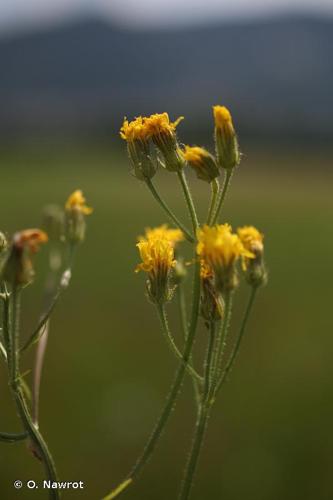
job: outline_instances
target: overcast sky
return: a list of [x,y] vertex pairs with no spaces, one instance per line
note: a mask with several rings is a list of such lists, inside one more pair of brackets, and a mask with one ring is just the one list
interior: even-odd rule
[[149,25],[191,22],[213,19],[217,16],[221,18],[247,17],[261,15],[265,15],[269,13],[290,11],[321,12],[333,15],[333,0],[200,0],[56,0],[0,0],[0,29],[8,29],[13,26],[18,26],[28,24],[43,24],[47,22],[51,22],[76,13],[95,12],[107,13],[121,23],[141,25]]

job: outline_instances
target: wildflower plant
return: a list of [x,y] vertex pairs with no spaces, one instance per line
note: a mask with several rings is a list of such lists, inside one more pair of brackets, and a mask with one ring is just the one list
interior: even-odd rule
[[[134,174],[139,180],[144,182],[169,219],[177,227],[173,229],[164,224],[154,229],[147,229],[144,236],[139,237],[137,245],[141,261],[135,270],[146,273],[146,284],[147,296],[158,312],[163,333],[170,349],[179,360],[179,364],[174,381],[160,416],[141,455],[124,481],[103,500],[111,500],[117,497],[135,481],[154,451],[174,407],[186,374],[192,379],[197,410],[197,418],[193,433],[192,444],[179,494],[179,500],[189,500],[210,414],[217,397],[235,362],[255,298],[258,289],[266,283],[267,275],[264,260],[263,234],[252,226],[244,226],[234,231],[227,221],[220,222],[222,209],[233,174],[241,159],[237,138],[230,112],[224,106],[213,106],[215,149],[214,154],[202,147],[194,146],[181,146],[178,140],[176,130],[181,118],[172,123],[167,113],[155,114],[148,117],[139,117],[131,122],[125,119],[120,134],[126,142]],[[178,177],[185,199],[191,224],[190,230],[181,222],[161,197],[153,181],[160,166]],[[211,197],[206,221],[199,222],[186,175],[189,166],[194,170],[199,181],[207,182],[211,187]],[[236,333],[231,335],[231,326],[235,326],[232,314],[233,301],[242,279],[250,288],[248,301]],[[183,331],[184,345],[178,346],[169,326],[167,310],[167,303],[176,299],[179,305],[180,322]],[[207,348],[200,368],[194,365],[192,354],[200,318],[207,333]],[[185,266],[179,248],[184,239],[193,247],[193,266]],[[184,285],[192,271],[191,309],[188,317]],[[225,179],[220,187],[219,179],[222,172]]]
[[[78,245],[83,241],[85,232],[85,216],[91,213],[92,209],[86,206],[82,192],[78,189],[68,198],[64,209],[54,205],[44,208],[43,229],[27,229],[17,232],[7,239],[4,234],[0,233],[0,290],[1,313],[0,349],[2,360],[7,367],[9,386],[16,408],[17,414],[21,423],[22,431],[18,433],[0,432],[0,441],[10,443],[26,441],[29,452],[42,463],[45,469],[45,475],[52,485],[49,490],[49,497],[55,500],[60,497],[58,489],[58,476],[53,458],[39,427],[39,396],[43,363],[49,332],[51,315],[59,299],[70,283],[74,253]],[[42,246],[48,248],[48,268],[42,300],[42,311],[33,331],[25,338],[20,319],[21,305],[26,288],[32,285],[35,274],[33,258]],[[35,359],[32,379],[33,379],[31,390],[24,378],[29,372],[21,373],[21,359],[31,347],[35,347]]]

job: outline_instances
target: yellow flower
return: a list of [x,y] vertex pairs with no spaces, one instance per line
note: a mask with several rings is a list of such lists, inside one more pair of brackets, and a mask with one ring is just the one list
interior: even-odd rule
[[238,228],[237,232],[240,239],[245,249],[252,254],[252,258],[250,261],[247,255],[243,256],[242,261],[242,267],[245,272],[251,263],[254,264],[254,257],[257,263],[262,260],[263,252],[264,248],[263,244],[263,240],[264,236],[253,226],[245,226],[241,228]]
[[80,212],[85,215],[89,215],[93,212],[93,208],[89,207],[85,204],[86,200],[81,190],[75,190],[69,197],[65,205],[65,209],[68,211],[72,211],[72,210]]
[[243,226],[245,227],[238,228],[237,232],[240,239],[243,245],[248,251],[253,252],[258,249],[263,247],[263,238],[264,238],[263,234],[258,231],[254,226]]
[[[184,240],[184,236],[183,232],[179,229],[169,229],[167,223],[155,228],[147,228],[145,231],[145,235],[146,239],[155,239],[166,240],[170,242],[174,247],[176,243]],[[141,237],[140,236],[139,241],[145,238]]]
[[173,122],[171,122],[168,113],[164,112],[165,113],[157,113],[150,116],[151,117],[144,118],[144,124],[145,132],[147,137],[152,137],[160,135],[165,135],[174,136],[176,128],[180,121],[181,121],[185,118],[181,116]]
[[174,258],[174,250],[172,244],[168,239],[158,238],[151,238],[147,239],[141,239],[137,244],[142,262],[138,265],[136,270],[137,272],[141,270],[154,275],[163,274],[167,273],[175,266],[176,262]]
[[214,158],[207,150],[201,147],[195,146],[191,147],[191,146],[186,145],[183,151],[181,151],[183,157],[188,163],[195,171],[198,178],[205,181],[210,182],[214,179],[219,176],[219,171]]
[[210,226],[206,225],[199,229],[197,233],[198,240],[197,249],[197,253],[206,266],[213,271],[216,283],[217,289],[221,291],[231,290],[237,286],[237,278],[234,264],[241,256],[251,258],[255,256],[252,253],[245,249],[237,234],[232,233],[232,229],[229,224]]
[[130,122],[125,118],[122,126],[120,130],[120,137],[128,142],[132,142],[136,140],[147,140],[146,128],[143,117],[139,116]]

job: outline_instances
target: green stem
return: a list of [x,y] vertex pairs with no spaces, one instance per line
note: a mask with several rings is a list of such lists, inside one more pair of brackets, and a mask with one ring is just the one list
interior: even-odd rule
[[[177,288],[177,294],[179,310],[184,341],[185,343],[188,335],[188,327],[186,307],[185,296],[184,291],[184,287],[182,283],[180,283]],[[193,388],[196,404],[199,405],[200,403],[200,394],[199,385],[196,379],[192,378]],[[191,354],[189,361],[190,364],[193,365],[193,355]]]
[[191,491],[196,470],[198,465],[200,454],[203,444],[205,433],[207,428],[211,405],[209,400],[210,386],[210,377],[212,366],[215,338],[215,321],[210,321],[209,340],[205,364],[204,390],[201,404],[198,410],[198,414],[196,424],[191,450],[186,468],[182,485],[179,497],[179,500],[188,500],[190,496]]
[[45,333],[48,321],[60,298],[62,294],[68,287],[71,275],[71,267],[68,267],[64,272],[61,277],[59,285],[57,290],[51,302],[48,306],[46,312],[42,316],[37,326],[32,333],[20,350],[22,352],[28,349],[32,345],[40,340],[41,336]]
[[220,212],[224,203],[228,189],[230,185],[233,174],[233,169],[229,169],[231,170],[226,170],[222,189],[219,198],[216,209],[211,221],[211,225],[217,224],[220,213]]
[[190,363],[185,363],[182,353],[179,350],[175,343],[169,327],[165,308],[165,304],[158,304],[157,307],[159,315],[160,320],[162,325],[162,329],[168,344],[170,348],[175,354],[185,365],[186,369],[190,375],[200,383],[202,383],[203,379],[196,371]]
[[216,209],[216,204],[217,198],[219,191],[219,183],[217,178],[215,178],[211,183],[211,197],[209,209],[208,211],[207,222],[208,225],[211,225],[211,221],[213,217],[213,215]]
[[211,375],[212,380],[211,387],[210,396],[214,393],[218,382],[221,370],[222,365],[222,361],[224,353],[229,326],[232,309],[232,292],[227,292],[225,296],[225,300],[224,317],[221,322],[219,331],[217,337],[216,342],[216,346]]
[[28,435],[27,432],[17,433],[8,433],[0,432],[0,441],[3,442],[10,443],[14,443],[20,441],[22,441],[26,439]]
[[212,382],[211,376],[212,364],[214,357],[214,350],[216,334],[216,325],[215,321],[211,321],[209,331],[209,341],[207,351],[207,355],[205,364],[204,387],[204,391],[203,398],[204,404],[207,404],[208,399],[210,391],[210,387]]
[[194,273],[193,296],[191,317],[191,321],[183,355],[184,362],[181,363],[176,374],[175,380],[168,396],[166,403],[158,421],[156,424],[143,452],[130,473],[122,483],[108,495],[103,500],[112,500],[120,495],[133,481],[140,473],[151,456],[164,429],[171,414],[182,385],[186,371],[186,365],[189,360],[194,342],[197,326],[199,313],[200,299],[200,263],[196,258]]
[[204,404],[199,410],[193,439],[192,446],[189,458],[186,468],[184,478],[179,496],[179,500],[188,500],[190,496],[191,490],[193,485],[193,481],[198,464],[199,458],[203,443],[208,422],[209,415],[210,411]]
[[[10,386],[20,419],[30,438],[32,446],[32,450],[36,457],[40,459],[44,465],[48,479],[52,482],[57,482],[58,480],[54,463],[47,445],[38,429],[33,422],[25,400],[21,385],[19,367],[19,351],[18,347],[20,308],[20,296],[21,292],[15,284],[12,291],[12,322],[10,335],[11,341],[11,358],[9,366],[10,376]],[[57,489],[49,489],[49,499],[56,500],[60,498]]]
[[189,212],[192,223],[194,234],[196,234],[196,231],[199,226],[199,224],[195,208],[193,201],[186,178],[184,171],[184,169],[181,169],[177,174],[180,181],[185,198]]
[[171,220],[181,229],[185,236],[188,241],[192,243],[194,242],[194,238],[193,237],[186,227],[181,223],[177,217],[171,210],[166,203],[161,197],[150,179],[146,179],[146,184],[148,188],[152,194],[155,199],[163,209]]
[[230,372],[233,367],[239,351],[240,347],[246,328],[247,323],[249,318],[256,295],[258,288],[256,287],[252,287],[249,298],[247,306],[244,314],[240,330],[237,339],[225,368],[220,379],[216,388],[215,394],[217,394],[223,384],[227,378]]

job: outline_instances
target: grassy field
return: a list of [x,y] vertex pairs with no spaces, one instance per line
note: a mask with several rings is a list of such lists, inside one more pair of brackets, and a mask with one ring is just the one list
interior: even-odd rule
[[[81,187],[95,211],[89,219],[87,238],[76,258],[72,285],[60,303],[52,321],[41,395],[41,427],[53,452],[62,480],[84,480],[85,490],[65,493],[64,498],[98,499],[123,478],[141,450],[163,403],[177,364],[165,345],[154,310],[144,296],[144,276],[132,273],[138,260],[134,241],[145,227],[165,222],[165,218],[142,184],[129,175],[125,154],[103,147],[52,145],[46,143],[0,149],[2,173],[0,192],[1,229],[7,232],[40,225],[41,207],[51,202],[62,204],[71,191]],[[329,169],[330,156],[316,153],[286,152],[277,154],[249,151],[237,172],[224,211],[224,219],[234,225],[254,223],[266,234],[266,254],[270,277],[268,287],[260,292],[237,366],[213,413],[192,500],[282,500],[329,500],[333,494],[331,474],[333,401],[332,270],[333,239],[332,230],[332,173]],[[189,446],[194,417],[191,388],[187,383],[167,431],[152,461],[135,487],[123,497],[129,500],[170,500],[175,498]],[[2,445],[0,457],[0,497],[7,500],[47,498],[42,490],[14,491],[13,480],[41,479],[41,465],[29,456],[24,444]],[[36,321],[43,282],[40,271],[34,285],[25,292],[22,335],[26,337]],[[19,427],[6,385],[5,369],[1,366],[0,377],[2,399],[0,425],[2,431],[16,431]],[[174,176],[161,172],[157,178],[162,192],[179,215],[184,214],[184,202]],[[191,177],[194,195],[204,216],[208,191],[206,185]],[[247,290],[244,284],[237,297],[235,327],[244,303]],[[41,254],[36,267],[43,270],[45,260]],[[23,364],[28,369],[33,359],[29,353]],[[198,345],[204,341],[205,331],[200,328]]]

